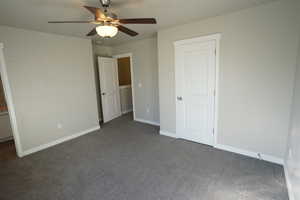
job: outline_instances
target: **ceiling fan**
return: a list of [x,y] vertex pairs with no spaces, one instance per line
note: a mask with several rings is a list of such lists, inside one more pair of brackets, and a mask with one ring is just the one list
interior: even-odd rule
[[131,18],[119,19],[117,15],[113,13],[108,11],[109,5],[110,7],[111,1],[109,0],[100,0],[101,5],[104,9],[103,13],[100,8],[93,7],[87,6],[82,6],[93,14],[95,19],[90,21],[50,21],[47,23],[88,23],[98,25],[88,33],[87,36],[93,36],[97,34],[105,38],[109,38],[113,37],[120,31],[131,36],[135,36],[139,34],[138,33],[122,25],[123,24],[156,24],[156,19],[154,18]]

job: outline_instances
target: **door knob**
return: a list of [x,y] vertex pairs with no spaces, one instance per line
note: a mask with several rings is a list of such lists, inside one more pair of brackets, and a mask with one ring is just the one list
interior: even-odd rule
[[177,96],[177,100],[180,101],[184,100],[183,99],[181,96]]
[[107,94],[103,92],[103,93],[100,94],[105,95]]

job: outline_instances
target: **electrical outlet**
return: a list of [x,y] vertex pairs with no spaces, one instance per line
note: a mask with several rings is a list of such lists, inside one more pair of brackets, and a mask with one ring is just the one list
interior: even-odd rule
[[292,153],[292,150],[290,148],[289,151],[289,158],[292,158],[293,157]]
[[147,107],[146,112],[149,113],[150,111],[149,107],[148,109]]
[[63,127],[61,123],[58,123],[57,126],[58,129],[62,129]]
[[258,159],[262,160],[262,157],[260,153],[257,153]]

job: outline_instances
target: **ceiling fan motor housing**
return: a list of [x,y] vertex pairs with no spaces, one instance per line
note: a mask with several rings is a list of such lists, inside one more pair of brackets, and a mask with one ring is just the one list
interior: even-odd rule
[[106,17],[114,20],[118,19],[118,17],[115,13],[109,12],[107,12],[106,15]]

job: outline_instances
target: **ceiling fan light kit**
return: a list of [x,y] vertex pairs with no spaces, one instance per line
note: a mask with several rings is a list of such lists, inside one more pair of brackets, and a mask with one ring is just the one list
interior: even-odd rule
[[156,19],[154,18],[138,18],[122,19],[118,19],[117,15],[107,10],[109,8],[111,1],[109,0],[100,0],[100,2],[103,8],[104,8],[104,12],[102,12],[100,8],[93,7],[87,6],[82,6],[89,11],[94,15],[95,19],[94,21],[51,21],[47,23],[88,23],[96,25],[98,25],[88,33],[87,36],[93,36],[97,34],[102,37],[105,38],[111,38],[113,37],[120,31],[133,37],[134,36],[138,35],[138,33],[130,29],[129,29],[122,25],[123,24],[156,24]]
[[118,28],[114,26],[110,25],[101,25],[97,27],[96,26],[96,31],[98,35],[104,38],[111,38],[115,36],[118,32]]

